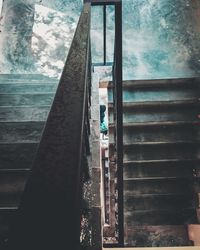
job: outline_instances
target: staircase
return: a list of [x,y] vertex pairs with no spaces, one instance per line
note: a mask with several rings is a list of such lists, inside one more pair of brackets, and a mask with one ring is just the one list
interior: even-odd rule
[[[199,176],[198,168],[199,162],[198,156],[199,144],[199,119],[200,105],[199,101],[200,93],[199,87],[200,79],[170,79],[166,80],[123,81],[123,131],[124,149],[123,164],[124,177],[123,181],[124,191],[124,235],[125,246],[145,247],[154,246],[182,246],[191,244],[188,238],[187,229],[187,224],[197,223],[198,191],[199,181],[197,177]],[[114,132],[113,115],[112,84],[111,82],[108,90],[109,100],[109,129],[110,147],[109,145],[110,161],[114,156]]]
[[31,167],[37,148],[50,108],[57,86],[58,80],[35,74],[27,75],[15,75],[17,74],[9,75],[4,74],[0,76],[0,249],[4,245],[7,238],[8,228],[9,222],[18,206],[27,178],[30,172]]

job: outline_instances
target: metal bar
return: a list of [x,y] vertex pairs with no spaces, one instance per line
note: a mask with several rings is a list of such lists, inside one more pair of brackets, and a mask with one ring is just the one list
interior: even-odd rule
[[116,5],[114,4],[119,3],[122,1],[120,0],[107,0],[109,1],[103,0],[86,0],[87,2],[91,2],[92,7],[93,6],[96,5]]
[[106,64],[106,52],[107,48],[106,41],[106,24],[107,26],[106,21],[106,5],[104,5],[103,8],[103,35],[104,41],[102,42],[104,42],[103,46],[104,50],[104,67]]
[[122,88],[122,3],[120,2],[116,2],[115,5],[115,60],[116,58],[115,65],[115,81],[116,87],[115,85],[116,91],[116,123],[117,121],[116,128],[116,133],[117,163],[117,176],[118,182],[117,180],[118,196],[118,217],[119,229],[118,227],[119,233],[119,246],[122,247],[124,246],[124,224],[123,201],[123,121]]
[[92,63],[92,66],[109,66],[113,66],[113,62],[106,62],[106,64],[105,65],[102,63]]

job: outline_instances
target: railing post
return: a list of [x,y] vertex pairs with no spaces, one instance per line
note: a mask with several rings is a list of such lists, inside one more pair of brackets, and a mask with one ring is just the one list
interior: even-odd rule
[[104,35],[103,39],[104,41],[103,40],[104,45],[103,43],[104,54],[103,56],[104,58],[104,67],[106,64],[106,52],[107,48],[106,41],[106,19],[107,21],[106,14],[106,5],[104,5],[103,8],[103,33],[104,33],[103,37]]
[[117,178],[118,200],[118,223],[119,229],[118,227],[119,233],[119,246],[123,247],[124,245],[124,225],[123,202],[123,117],[122,94],[122,5],[121,1],[115,3],[115,77],[116,99],[116,138],[117,160]]

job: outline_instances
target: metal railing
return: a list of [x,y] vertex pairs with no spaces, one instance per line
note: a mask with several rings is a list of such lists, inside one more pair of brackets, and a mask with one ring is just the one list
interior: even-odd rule
[[107,5],[115,5],[115,43],[114,52],[113,75],[113,86],[114,92],[113,90],[114,110],[115,135],[116,158],[117,170],[117,188],[118,196],[117,200],[118,206],[118,246],[123,247],[124,245],[124,224],[123,201],[123,117],[122,94],[122,4],[121,0],[90,0],[92,6],[103,6],[104,34],[104,65],[106,65],[106,25],[105,10]]
[[75,250],[80,248],[80,232],[81,210],[82,185],[86,168],[85,160],[86,156],[89,152],[89,143],[88,136],[90,132],[89,125],[89,115],[91,78],[90,75],[91,70],[90,47],[90,3],[85,3],[71,46],[52,106],[43,133],[29,179],[26,186],[19,209],[10,230],[9,245],[9,249],[31,250],[58,249],[73,249]]
[[117,172],[117,177],[118,207],[118,242],[120,247],[124,247],[124,214],[123,203],[124,205],[123,198],[123,108],[122,85],[122,5],[120,0],[115,3],[115,48],[114,55],[113,76],[113,80],[114,94],[113,98],[114,102],[114,107],[115,139],[116,154]]

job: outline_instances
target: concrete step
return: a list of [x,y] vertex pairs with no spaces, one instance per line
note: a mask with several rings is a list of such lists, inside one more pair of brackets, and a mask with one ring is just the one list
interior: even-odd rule
[[[123,140],[125,144],[127,144],[139,142],[145,142],[152,141],[150,142],[163,141],[177,141],[184,140],[188,141],[192,140],[196,140],[200,138],[199,134],[198,129],[197,127],[191,125],[191,127],[185,126],[162,126],[158,127],[158,126],[153,127],[147,126],[142,127],[128,126],[124,126],[123,133]],[[112,143],[114,142],[114,128],[110,126],[109,131],[109,142]]]
[[6,143],[22,142],[27,143],[32,142],[39,143],[40,139],[45,123],[44,121],[39,122],[41,121],[33,122],[35,121],[31,121],[27,122],[0,122],[0,143]]
[[[160,101],[189,100],[193,98],[199,98],[198,91],[199,93],[199,87],[198,85],[194,86],[188,85],[183,88],[180,86],[173,86],[169,85],[168,87],[163,88],[162,86],[158,87],[150,88],[129,88],[123,87],[123,102],[141,102]],[[109,103],[113,103],[113,90],[109,88],[108,93],[108,101]]]
[[185,178],[178,178],[180,179],[175,178],[171,179],[172,178],[163,178],[161,179],[146,179],[124,180],[124,194],[126,198],[126,196],[135,195],[142,195],[146,194],[151,195],[171,194],[176,195],[189,195],[193,196],[194,191],[193,188],[193,179]]
[[31,168],[36,152],[38,145],[39,144],[34,142],[30,143],[23,143],[18,142],[14,143],[0,143],[0,150],[1,154],[0,155],[0,169],[24,169]]
[[0,94],[0,106],[36,106],[49,105],[49,106],[52,104],[54,96],[54,93],[45,93],[39,94],[41,93],[36,94],[28,93],[26,94]]
[[188,143],[175,143],[177,144],[170,143],[156,143],[154,144],[147,144],[129,145],[124,147],[124,161],[148,160],[177,159],[183,160],[186,159],[194,159],[194,161],[197,157],[198,148],[198,144]]
[[[127,109],[130,109],[134,111],[138,109],[145,109],[143,110],[149,109],[172,108],[182,107],[183,108],[185,107],[190,108],[195,107],[199,107],[200,103],[200,101],[197,99],[189,99],[187,100],[180,100],[162,101],[149,101],[133,102],[135,101],[129,102],[123,102],[123,112],[126,112]],[[110,110],[111,113],[113,109],[113,104],[109,102],[108,107]]]
[[[142,128],[157,127],[157,128],[160,127],[185,127],[190,128],[192,126],[198,127],[200,125],[200,121],[199,120],[193,121],[195,120],[181,121],[176,120],[174,121],[159,121],[153,122],[155,121],[145,122],[124,122],[123,125],[124,128],[132,127],[135,128]],[[113,128],[114,127],[114,123],[112,122],[109,123],[109,128]]]
[[167,194],[165,195],[145,195],[135,196],[129,195],[131,196],[126,196],[124,200],[124,210],[127,211],[131,212],[132,210],[133,214],[135,211],[148,210],[157,211],[162,210],[177,211],[183,209],[194,209],[196,208],[198,203],[198,198],[196,194],[196,197],[188,195],[182,194],[184,195],[179,195]]
[[30,173],[30,169],[0,169],[0,180],[2,180],[0,184],[0,208],[7,208],[11,207],[16,208],[19,206],[20,201],[25,185],[26,182]]
[[[171,89],[179,87],[183,88],[187,88],[198,87],[200,82],[200,78],[196,77],[194,78],[178,78],[164,79],[160,79],[142,80],[129,80],[123,81],[123,88],[136,89],[143,89],[143,90],[147,88],[171,88]],[[113,83],[111,82],[110,81],[107,87],[112,89],[113,87]]]
[[[152,225],[136,225],[127,227],[125,224],[125,246],[133,246],[130,248],[124,248],[124,250],[149,250],[149,246],[151,250],[158,250],[158,247],[163,247],[162,250],[169,250],[173,248],[171,247],[175,247],[174,250],[188,250],[197,249],[194,247],[185,247],[190,245],[191,245],[191,242],[189,241],[187,227],[186,225],[156,225],[158,226]],[[114,248],[114,250],[120,250],[115,248]]]
[[[192,246],[191,242],[190,242],[188,237],[187,226],[183,225],[166,225],[164,226],[160,225],[154,226],[156,225],[133,225],[125,228],[125,246],[132,246],[132,248],[123,248],[126,250],[149,250],[149,246],[153,250],[157,250],[159,246],[163,248],[159,248],[163,250],[168,250],[173,248],[175,250],[188,250],[197,249],[194,247],[186,247],[188,246]],[[115,248],[113,249],[118,250],[120,249]]]
[[33,93],[31,94],[42,93],[55,93],[56,89],[57,89],[57,85],[55,84],[40,84],[42,83],[37,84],[21,83],[19,84],[11,83],[9,84],[0,84],[0,93],[3,94],[17,94],[15,93],[22,94],[28,94]]
[[20,121],[18,122],[27,121],[46,121],[48,115],[50,110],[50,106],[16,106],[14,107],[10,106],[3,106],[5,107],[0,107],[0,122],[5,121],[9,122],[13,122]]
[[127,226],[127,227],[131,227],[135,225],[173,225],[190,224],[197,223],[196,211],[193,209],[180,209],[179,211],[175,211],[163,210],[155,211],[147,210],[141,211],[134,211],[134,213],[130,212],[125,212],[124,219]]
[[192,178],[195,174],[196,176],[196,168],[198,164],[199,166],[199,160],[189,159],[162,159],[158,160],[148,160],[130,161],[124,162],[124,178],[138,178],[159,177],[190,177]]
[[6,245],[8,238],[9,226],[11,223],[16,212],[16,208],[0,208],[0,249],[4,250],[5,245]]
[[[156,107],[149,109],[137,109],[133,110],[131,109],[125,109],[123,113],[123,122],[126,123],[135,123],[164,122],[168,122],[168,121],[172,122],[183,121],[181,122],[190,121],[199,121],[198,115],[199,111],[198,107],[189,108],[191,107],[184,107],[177,106],[179,107]],[[109,112],[109,123],[113,123],[113,112]]]
[[[19,201],[20,197],[22,194],[28,177],[30,173],[30,170],[26,169],[13,169],[7,170],[3,169],[5,170],[0,170],[0,207],[16,207],[19,205]],[[15,200],[12,199],[15,198]],[[14,202],[18,201],[17,202],[17,203]]]

